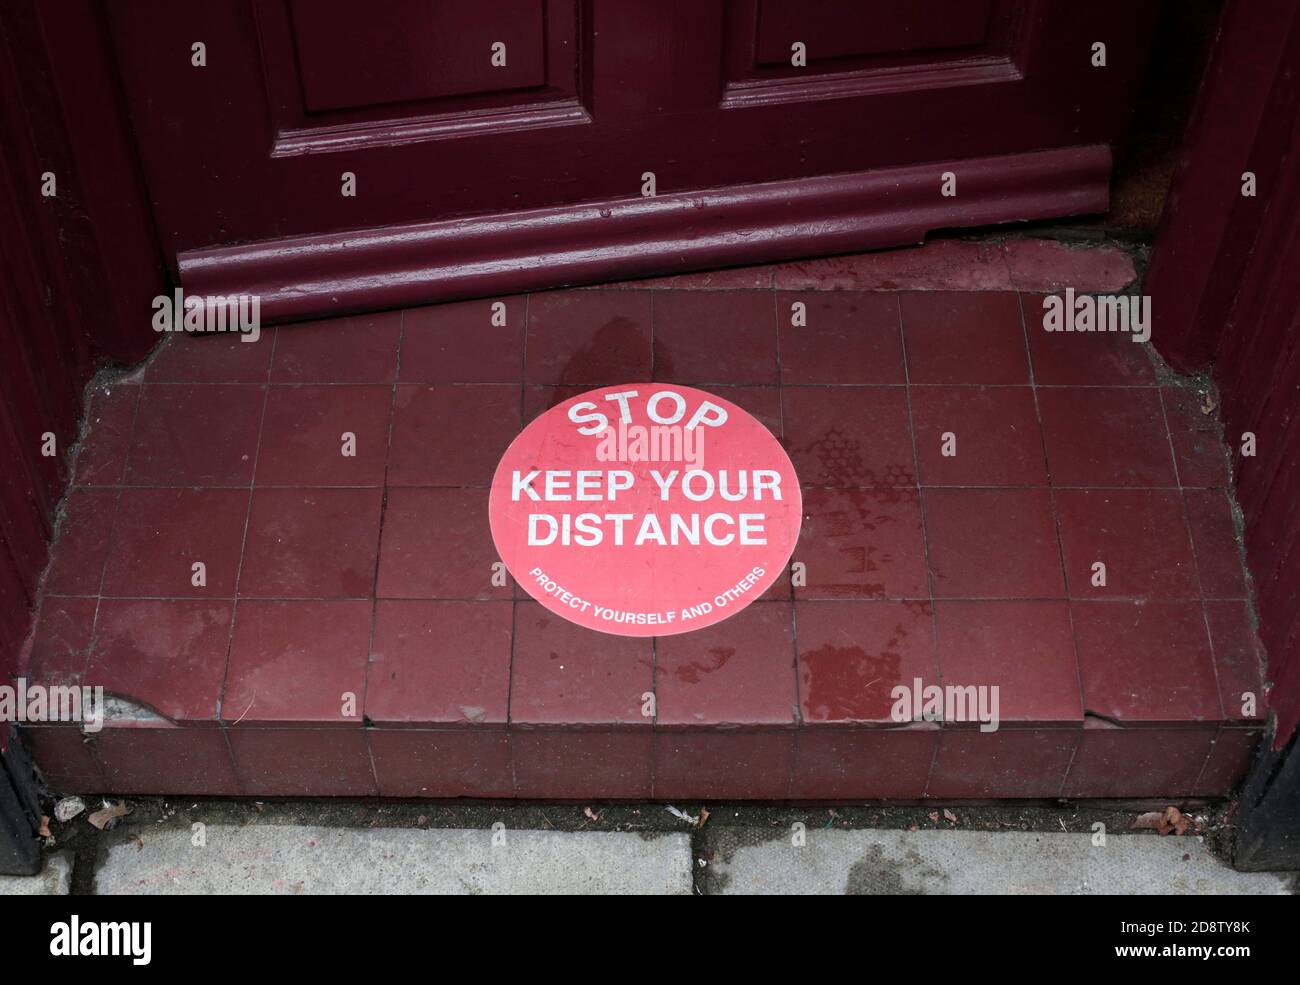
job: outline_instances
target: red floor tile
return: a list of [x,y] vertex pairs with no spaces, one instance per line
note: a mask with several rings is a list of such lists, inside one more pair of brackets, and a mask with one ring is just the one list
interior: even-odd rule
[[503,726],[507,722],[512,642],[513,603],[493,602],[380,600],[376,603],[374,630],[366,683],[366,718],[380,726]]
[[1195,548],[1201,588],[1206,597],[1230,599],[1245,598],[1247,594],[1246,577],[1241,558],[1242,547],[1238,539],[1230,501],[1224,491],[1215,489],[1190,489],[1184,495],[1193,544]]
[[[526,426],[543,413],[574,397],[578,396],[592,389],[588,384],[555,386],[547,385],[525,385],[523,389],[523,418],[522,425]],[[731,387],[726,392],[731,393]]]
[[[1194,598],[1199,596],[1196,571],[1179,493],[1175,490],[1059,490],[1056,499],[1070,596],[1080,599],[1112,597],[1171,598]],[[1094,585],[1094,563],[1105,564],[1105,586]]]
[[245,796],[288,796],[311,797],[343,796],[360,797],[378,795],[366,735],[362,729],[297,729],[233,728],[227,732]]
[[[105,596],[218,598],[234,596],[250,495],[246,490],[222,489],[122,489],[113,533],[112,550],[105,567],[103,592]],[[195,563],[203,563],[206,585],[195,585]]]
[[653,299],[654,340],[653,348],[654,380],[689,384],[774,384],[778,381],[776,327],[776,315],[772,293],[768,291],[734,291],[671,290],[654,292]]
[[1216,734],[1215,728],[1153,729],[1122,728],[1090,723],[1082,732],[1080,744],[1062,790],[1062,797],[1174,797],[1192,795]]
[[381,312],[376,314],[342,317],[279,327],[276,333],[271,379],[275,383],[392,383],[396,378],[398,345],[402,327],[402,312]]
[[145,379],[151,383],[261,383],[267,379],[274,341],[274,331],[262,331],[255,341],[246,341],[252,334],[214,333],[189,335],[180,333],[169,335],[145,369]]
[[909,486],[915,483],[914,455],[909,427],[906,393],[902,387],[808,387],[785,389],[782,393],[786,444],[801,484],[827,486]]
[[1119,292],[1135,280],[1136,275],[1132,261],[1126,253],[1116,248],[1101,246],[1079,247],[1057,241],[1040,239],[1008,239],[1004,245],[1006,260],[1015,288],[1022,291],[1055,291],[1070,287],[1081,293]]
[[1057,486],[1152,486],[1171,487],[1177,484],[1157,389],[1151,388],[1044,388],[1038,390],[1039,407],[1052,480]]
[[229,642],[233,603],[226,601],[187,600],[132,600],[104,599],[100,605],[93,650],[86,671],[87,683],[104,687],[107,692],[128,699],[180,724],[216,722]]
[[1030,381],[1018,296],[1010,293],[985,293],[937,292],[933,293],[902,293],[900,299],[909,381],[913,384],[1024,384]]
[[1263,737],[1260,731],[1225,727],[1218,731],[1203,770],[1193,791],[1197,795],[1209,797],[1225,797],[1234,792],[1249,769],[1257,748]]
[[769,430],[779,440],[783,434],[783,428],[781,398],[782,392],[778,387],[741,386],[725,387],[712,390],[719,396],[735,404],[753,416]]
[[237,607],[221,716],[226,723],[237,723],[243,728],[281,724],[361,727],[372,604],[365,601],[291,602],[241,601]]
[[940,601],[936,607],[939,663],[943,686],[997,686],[1000,721],[1018,724],[1081,725],[1083,712],[1078,670],[1068,603],[1061,601]]
[[415,309],[405,312],[401,356],[400,380],[409,383],[513,383],[522,380],[523,362],[522,358],[528,300],[525,296],[476,300]]
[[1042,441],[1033,393],[1028,387],[912,387],[910,395],[921,481],[925,485],[1045,485],[1047,480]]
[[1200,392],[1191,388],[1171,386],[1161,390],[1180,483],[1185,487],[1223,487],[1229,484],[1230,466],[1227,451],[1220,437],[1220,429],[1215,415],[1204,411],[1212,405]]
[[898,697],[892,691],[898,684],[911,688],[918,677],[925,685],[938,683],[930,604],[923,602],[825,602],[799,602],[796,606],[796,629],[798,644],[799,691],[802,719],[807,724],[848,723],[902,723],[891,714]]
[[967,729],[942,729],[938,751],[926,793],[927,797],[965,799],[1016,798],[1057,798],[1081,735],[1081,730],[1059,729],[1003,729],[988,733]]
[[77,455],[74,482],[85,485],[114,485],[122,483],[133,429],[136,407],[141,387],[133,384],[115,384],[95,389],[91,396],[86,419],[87,431]]
[[511,732],[515,779],[515,797],[540,799],[649,799],[652,795],[651,757],[654,738],[650,729],[634,729],[622,731],[563,731],[548,729],[530,729]]
[[800,538],[792,560],[804,564],[805,585],[793,587],[796,599],[841,598],[917,598],[929,595],[919,497],[913,489],[804,489],[804,515]]
[[693,731],[660,731],[654,738],[654,798],[673,800],[786,799],[789,795],[793,764],[794,730],[755,732]]
[[936,598],[1064,598],[1065,592],[1055,522],[1052,514],[1051,497],[1046,489],[925,489],[923,498],[928,552]]
[[273,386],[268,399],[255,480],[259,486],[382,486],[387,456],[392,387],[380,385],[332,386]]
[[355,598],[373,595],[379,539],[383,489],[258,489],[253,492],[242,570],[238,586],[241,597],[266,598]]
[[733,617],[705,629],[656,640],[656,666],[657,724],[661,726],[719,725],[790,725],[795,721],[795,657],[792,632],[792,607],[788,602],[755,603]]
[[[828,384],[900,384],[905,383],[898,302],[895,295],[887,293],[829,292],[779,292],[775,297],[780,346],[781,382],[787,385]],[[796,324],[795,305],[803,305],[801,323]]]
[[251,484],[266,387],[245,385],[145,385],[139,399],[126,477],[127,484],[149,486],[195,486],[246,487]]
[[1035,382],[1040,385],[1105,386],[1150,385],[1155,383],[1155,370],[1145,348],[1136,342],[1131,333],[1086,333],[1047,331],[1044,326],[1044,299],[1054,295],[1023,295],[1022,300],[1026,330]]
[[1172,722],[1217,722],[1223,717],[1201,603],[1159,602],[1074,602],[1072,608],[1086,711],[1125,724],[1158,724]]
[[453,798],[468,797],[507,798],[514,795],[510,742],[510,736],[503,730],[459,730],[379,729],[368,732],[379,796],[387,797],[420,798]]
[[78,725],[28,725],[23,728],[22,737],[25,747],[39,767],[45,784],[54,792],[70,794],[82,794],[108,791],[99,762],[95,757],[92,738],[84,735]]
[[154,794],[159,793],[216,796],[238,796],[243,793],[224,734],[218,729],[201,729],[155,725],[134,727],[108,726],[96,737],[96,753],[102,764],[105,780],[105,789],[117,794]]
[[117,509],[118,493],[117,489],[83,488],[73,487],[63,505],[63,515],[58,530],[58,549],[54,551],[46,579],[46,590],[51,593],[74,595],[94,595],[99,593],[102,576],[111,545],[111,534]]
[[426,387],[399,385],[394,410],[388,480],[391,486],[445,486],[488,485],[505,450],[520,430],[520,392],[517,386],[477,385]]
[[1014,289],[1000,244],[938,239],[919,247],[888,250],[850,256],[798,261],[776,265],[773,284],[779,289],[920,291],[935,290],[974,291],[1008,291]]
[[88,659],[98,600],[93,598],[72,598],[47,595],[43,601],[35,626],[26,665],[20,668],[20,674],[31,683],[80,683]]
[[1253,625],[1248,604],[1243,601],[1206,601],[1205,612],[1225,716],[1231,721],[1260,722],[1266,719],[1267,704],[1262,685],[1262,669],[1264,665],[1264,653]]
[[937,725],[921,723],[900,728],[847,730],[807,729],[796,734],[797,759],[789,796],[796,800],[921,799],[925,792],[940,729]]
[[533,726],[592,725],[650,726],[652,722],[650,697],[654,690],[654,651],[650,638],[619,637],[595,632],[561,619],[534,602],[520,602],[516,605],[514,647],[510,686],[510,721],[515,725]]
[[581,290],[534,295],[530,299],[526,368],[526,378],[529,383],[602,385],[649,380],[651,369],[651,303],[650,292]]
[[[390,488],[384,518],[376,595],[389,598],[509,599],[514,597],[513,582],[500,566],[491,537],[487,511],[487,491],[480,489],[408,489]],[[493,584],[494,578],[504,584]]]

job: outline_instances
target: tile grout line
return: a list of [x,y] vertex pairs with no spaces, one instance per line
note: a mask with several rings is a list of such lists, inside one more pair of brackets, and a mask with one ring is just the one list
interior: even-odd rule
[[[788,562],[780,577],[786,581],[789,593],[792,663],[792,671],[794,680],[793,729],[790,767],[786,788],[786,799],[791,798],[799,773],[801,758],[801,734],[806,726],[803,719],[798,638],[796,597]],[[774,286],[771,290],[775,337],[776,383],[778,402],[778,421],[781,433],[777,443],[785,450],[784,389],[784,369],[781,357],[781,314],[779,308],[779,295]],[[801,500],[800,509],[800,534],[802,535],[803,510],[802,489],[800,485]],[[793,550],[798,551],[798,537]],[[773,269],[772,279],[774,285],[775,275]]]
[[218,700],[216,723],[224,738],[236,784],[241,793],[247,795],[249,789],[235,754],[230,730],[225,721],[225,700],[228,684],[239,603],[239,585],[243,569],[254,494],[256,487],[256,473],[260,459],[265,419],[270,400],[270,381],[272,376],[279,333],[278,328],[271,335],[271,351],[268,358],[265,383],[260,385],[263,391],[261,413],[259,419],[257,439],[248,488],[248,498],[238,563],[232,593],[231,615],[226,652],[226,658]]
[[515,731],[512,727],[513,721],[513,685],[515,677],[514,666],[519,614],[519,599],[514,599],[511,603],[511,638],[507,682],[507,712],[504,727],[508,742],[512,796],[518,797],[518,789],[516,760]]
[[[940,596],[934,600],[945,602],[1007,602],[1082,601],[1091,605],[1142,603],[1193,604],[1199,600],[1194,596],[1172,596],[1114,595],[1093,600],[1073,599],[1065,595],[967,596]],[[872,604],[892,602],[928,602],[929,595],[873,596],[824,595],[802,598],[798,601],[855,604]],[[253,602],[347,601],[367,601],[372,595],[242,595],[243,600]],[[186,595],[104,595],[105,600],[146,601],[200,601],[206,598],[215,601],[234,601],[235,595],[204,596]],[[394,595],[374,596],[380,600],[411,601],[462,601],[475,602],[512,601],[508,598],[485,598],[474,595]],[[100,597],[92,594],[48,593],[45,597],[55,599],[95,599]],[[1208,597],[1207,602],[1243,603],[1248,600],[1241,597]],[[764,604],[791,603],[789,598],[758,598],[750,604]]]
[[[917,438],[911,398],[910,374],[901,299],[896,293],[897,328],[904,373],[904,393],[907,410],[909,435],[913,454],[914,488],[917,498],[928,590],[932,641],[932,656],[938,679],[935,685],[942,686],[943,675],[940,655],[933,567],[931,563],[926,515],[925,500],[922,489]],[[927,794],[936,769],[943,734],[942,723],[935,736],[933,752],[925,783],[921,793],[923,798]]]
[[1017,298],[1029,377],[1029,381],[1040,437],[1040,445],[1046,478],[1050,504],[1058,545],[1058,561],[1062,577],[1066,611],[1076,669],[1076,686],[1082,718],[1079,735],[1065,767],[1057,793],[1058,797],[1063,796],[1071,772],[1083,742],[1083,729],[1087,721],[1087,706],[1084,691],[1077,633],[1073,616],[1074,599],[1065,560],[1060,518],[1056,495],[1057,487],[1055,483],[1047,450],[1045,430],[1042,420],[1038,396],[1038,387],[1029,337],[1028,322],[1025,313],[1023,292],[1017,291]]
[[[657,672],[657,637],[651,637],[652,665],[652,692],[654,703],[654,713],[650,725],[650,759],[648,772],[651,797],[655,797],[657,778],[656,761],[658,754],[660,738],[659,719],[659,704]],[[656,378],[656,360],[655,327],[656,316],[655,291],[651,289],[647,294],[649,309],[649,381],[654,382]]]
[[[511,595],[511,629],[507,679],[507,700],[506,719],[504,724],[509,759],[511,790],[512,797],[517,798],[519,790],[516,759],[516,736],[513,727],[513,687],[515,676],[514,669],[519,616],[520,592],[525,591],[517,580],[512,578]],[[526,404],[528,387],[527,376],[527,348],[532,329],[531,322],[531,292],[524,295],[524,317],[520,375],[520,430],[528,425]]]
[[[118,485],[113,508],[113,521],[106,544],[104,562],[100,574],[100,580],[87,650],[82,668],[82,678],[89,672],[97,632],[101,605],[103,599],[108,569],[117,532],[121,505],[122,491],[128,487],[124,484],[126,479],[140,410],[140,403],[143,396],[143,385],[139,384],[140,390],[136,393],[132,414],[132,418],[122,462],[121,477],[123,485]],[[87,421],[87,438],[93,422]],[[72,475],[73,484],[75,482],[75,469]],[[53,554],[53,539],[50,553]],[[69,487],[76,488],[75,484]]]
[[1158,392],[1167,445],[1173,465],[1175,478],[1179,485],[1179,499],[1197,578],[1203,627],[1215,684],[1215,692],[1219,702],[1220,720],[1213,739],[1192,785],[1192,789],[1198,788],[1226,726],[1228,717],[1223,697],[1223,686],[1219,673],[1218,660],[1205,602],[1205,594],[1199,555],[1188,509],[1185,491],[1182,487],[1182,479],[1164,397],[1164,390],[1162,386]]
[[[397,482],[391,484],[368,482],[351,485],[288,485],[276,482],[260,482],[256,489],[299,490],[429,489],[491,490],[491,483],[419,482]],[[909,482],[899,485],[888,483],[869,483],[865,485],[838,485],[826,482],[800,482],[801,489],[840,490],[863,492],[917,489],[917,483]],[[248,486],[196,486],[192,485],[170,486],[126,486],[97,485],[69,487],[81,490],[201,490],[215,492],[238,492]],[[1052,488],[1066,492],[1179,492],[1179,486],[1075,486],[1059,485]],[[963,489],[988,491],[1049,489],[1046,482],[1039,485],[1000,486],[996,485],[954,485],[950,483],[922,482],[919,489]],[[1183,488],[1195,492],[1227,492],[1222,486],[1187,486]],[[1221,596],[1217,598],[1248,598],[1247,594]],[[64,592],[53,595],[76,595]],[[1196,594],[1187,598],[1200,598]]]
[[[197,380],[191,381],[130,383],[119,385],[139,387],[142,392],[148,388],[263,388],[293,390],[311,389],[384,388],[391,384],[373,381],[243,381],[223,382]],[[783,383],[793,389],[833,389],[837,390],[900,389],[906,386],[921,389],[1027,389],[1028,383],[1001,383],[919,382],[909,384],[876,382],[858,383],[833,382]],[[440,386],[454,388],[505,388],[517,385],[513,380],[493,380],[401,379],[399,384],[409,386]],[[1037,385],[1044,390],[1082,390],[1135,391],[1161,389],[1160,383],[1107,384],[1053,383]],[[684,379],[671,381],[680,385],[705,386],[723,389],[774,387],[776,383],[720,381],[701,379],[692,380]],[[530,385],[545,389],[557,389],[589,385],[595,388],[603,384],[527,381]]]
[[[114,498],[113,519],[109,532],[91,626],[90,634],[82,666],[80,683],[85,684],[92,663],[98,631],[107,573],[118,527],[123,487],[119,487]],[[126,478],[134,443],[143,390],[143,385],[136,394],[133,408],[131,425],[121,466],[121,480]],[[86,743],[83,734],[83,742],[87,747],[88,754],[106,785],[108,780],[107,773],[99,751],[97,741]],[[52,566],[54,543],[52,539],[48,564]],[[75,463],[70,478],[75,483]],[[87,421],[87,437],[92,423]],[[32,629],[34,635],[36,619],[34,615]],[[44,607],[44,596],[40,606]],[[38,615],[40,610],[33,610]]]
[[1213,644],[1213,635],[1210,629],[1205,603],[1205,589],[1201,563],[1184,488],[1181,484],[1181,476],[1171,430],[1168,419],[1168,413],[1161,387],[1159,397],[1167,444],[1172,460],[1175,477],[1178,483],[1179,499],[1197,581],[1198,597],[1201,607],[1207,642],[1210,652],[1220,706],[1220,714],[1226,719],[1226,708],[1223,703],[1222,688],[1218,673],[1218,663]]
[[[405,489],[434,489],[487,490],[491,488],[491,483],[395,483],[390,486],[382,483],[341,484],[301,484],[261,483],[257,489],[294,490],[337,490],[341,491],[390,488]],[[83,490],[196,490],[223,492],[235,492],[248,488],[243,485],[101,485],[79,485],[71,488]],[[1180,487],[1157,485],[1062,485],[1051,487],[1063,491],[1141,492],[1178,492]],[[899,490],[916,490],[916,483],[894,484],[885,483],[865,484],[801,483],[801,489],[864,491]],[[920,483],[921,489],[1002,491],[1048,489],[1048,484],[1021,484],[1017,485]],[[1187,486],[1188,490],[1200,492],[1227,492],[1222,486]],[[1244,594],[1236,598],[1248,598]]]
[[361,700],[361,729],[367,753],[373,790],[379,795],[379,774],[375,764],[374,754],[367,713],[370,676],[378,609],[378,579],[382,554],[384,525],[388,502],[388,474],[399,384],[401,380],[401,359],[405,336],[405,316],[408,310],[403,308],[399,314],[398,336],[393,373],[384,460],[384,475],[380,498],[380,507],[376,537],[376,551],[372,573],[370,597],[371,614],[365,659],[363,665],[363,682]]

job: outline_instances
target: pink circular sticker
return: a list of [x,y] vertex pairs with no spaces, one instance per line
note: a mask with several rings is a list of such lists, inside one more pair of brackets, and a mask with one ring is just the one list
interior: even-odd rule
[[698,630],[727,618],[754,602],[782,573],[799,537],[802,501],[794,466],[776,438],[750,414],[715,394],[670,384],[630,384],[593,390],[563,402],[536,418],[514,439],[495,471],[489,502],[491,532],[500,558],[528,593],[557,615],[591,629],[626,636],[663,636]]

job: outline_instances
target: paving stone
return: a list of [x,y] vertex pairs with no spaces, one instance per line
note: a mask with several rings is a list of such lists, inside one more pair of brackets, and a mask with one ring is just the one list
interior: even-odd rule
[[72,853],[62,852],[47,858],[43,870],[35,876],[25,877],[0,875],[0,896],[46,896],[69,895],[72,870]]
[[1147,835],[1109,835],[1104,846],[1094,846],[1090,834],[954,831],[808,830],[804,847],[793,847],[791,831],[774,838],[771,829],[714,828],[705,838],[714,855],[704,887],[711,894],[855,894],[958,895],[974,894],[1079,895],[1274,895],[1294,891],[1294,874],[1237,872],[1213,856],[1196,838]]
[[109,848],[94,880],[99,894],[171,895],[179,894],[690,894],[692,861],[689,840],[683,833],[644,837],[634,833],[447,829],[356,829],[272,824],[246,826],[208,825],[203,832],[204,847],[193,845],[194,835],[189,828],[133,829],[140,841],[124,838]]

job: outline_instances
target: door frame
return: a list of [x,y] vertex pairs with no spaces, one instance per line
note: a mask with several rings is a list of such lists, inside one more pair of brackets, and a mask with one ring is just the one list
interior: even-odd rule
[[[1227,0],[1144,283],[1156,321],[1152,341],[1169,363],[1185,372],[1209,372],[1219,388],[1226,440],[1233,452],[1234,487],[1245,518],[1243,534],[1261,638],[1268,653],[1270,728],[1240,794],[1236,865],[1249,869],[1300,868],[1300,603],[1300,516],[1293,507],[1300,490],[1300,285],[1294,274],[1300,267],[1300,63],[1300,6],[1292,0]],[[1256,455],[1241,455],[1241,438],[1255,433]],[[1255,177],[1255,195],[1243,194],[1248,171]]]
[[[145,356],[156,340],[148,325],[149,299],[166,289],[167,281],[103,30],[102,12],[94,0],[12,0],[0,10],[0,69],[20,82],[0,104],[0,116],[23,153],[11,159],[1,156],[0,192],[31,190],[46,169],[65,176],[57,202],[40,212],[24,197],[30,225],[20,244],[30,255],[29,270],[0,286],[5,305],[40,314],[16,339],[29,350],[8,365],[22,367],[26,376],[0,385],[32,387],[32,356],[48,327],[63,359],[58,391],[43,398],[75,434],[81,386],[102,362],[131,363]],[[1290,407],[1280,407],[1259,381],[1275,379],[1287,332],[1270,331],[1266,319],[1296,291],[1285,276],[1300,263],[1292,210],[1300,197],[1300,167],[1279,167],[1283,153],[1296,153],[1300,111],[1300,13],[1292,0],[1228,0],[1146,282],[1158,319],[1156,347],[1180,369],[1202,369],[1216,356],[1229,426],[1300,410],[1300,389],[1290,390]],[[1296,752],[1296,722],[1300,715],[1300,620],[1280,624],[1263,611],[1273,670],[1274,733],[1243,787],[1237,864],[1251,868],[1300,866],[1300,752]],[[636,238],[680,218],[676,210],[692,206],[690,198],[659,201],[622,230],[634,240],[620,273],[650,273],[653,265],[635,259]],[[30,769],[12,745],[4,754],[4,775],[18,793],[0,806],[12,830],[30,824],[31,793]],[[1282,466],[1300,460],[1300,438],[1270,450],[1269,486],[1298,474]],[[0,559],[20,585],[30,585],[44,563],[42,553],[20,565],[8,546]],[[653,261],[686,270],[716,263],[722,255],[702,248],[677,261],[669,249]],[[55,503],[34,494],[31,538],[44,539]],[[1242,200],[1239,175],[1255,160],[1265,188],[1257,200]],[[1263,490],[1247,523],[1273,520],[1278,501]],[[30,621],[30,600],[5,598],[6,617]],[[1255,576],[1281,559],[1257,548],[1247,556]],[[835,248],[860,249],[862,229],[849,224]],[[1300,583],[1298,573],[1265,601],[1279,606]],[[1279,528],[1286,545],[1299,544],[1300,520]],[[824,191],[850,201],[855,191],[851,181]],[[1255,483],[1262,466],[1238,463],[1238,474]],[[464,290],[499,290],[494,281],[462,284]],[[1005,195],[1007,181],[990,172],[990,187]],[[17,667],[0,664],[0,680],[12,677]],[[36,402],[22,411],[40,414],[46,403]],[[759,258],[739,253],[740,263]]]

